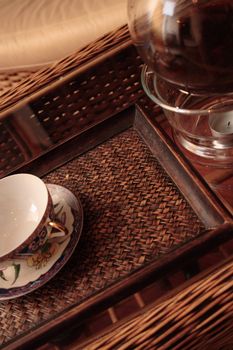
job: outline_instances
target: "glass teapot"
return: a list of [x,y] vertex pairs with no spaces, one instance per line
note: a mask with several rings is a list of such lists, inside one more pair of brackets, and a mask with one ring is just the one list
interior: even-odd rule
[[199,93],[214,92],[221,93],[233,90],[233,0],[128,0],[129,25],[130,31],[135,44],[139,52],[143,59],[155,73],[158,76],[186,91],[198,92]]

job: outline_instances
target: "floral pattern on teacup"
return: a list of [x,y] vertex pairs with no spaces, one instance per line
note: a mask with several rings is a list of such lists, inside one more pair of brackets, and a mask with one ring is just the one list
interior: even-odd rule
[[[46,239],[49,231],[56,231],[56,229],[46,226],[45,226],[38,236],[37,239],[32,242],[29,248],[30,254],[27,253],[29,249],[25,249],[21,257],[26,256],[23,259],[28,267],[38,270],[45,268],[46,266],[58,251],[60,246],[70,237],[68,236],[57,238]],[[6,265],[0,268],[0,279],[8,282],[13,286],[17,280],[20,276],[21,267],[22,263],[12,261],[11,265],[6,262]],[[68,210],[67,206],[62,200],[58,203],[54,204],[54,209],[56,213],[56,217],[59,218],[59,222],[64,225],[68,224],[67,223],[67,215],[66,211]],[[50,219],[48,217],[48,222]]]
[[[19,297],[37,289],[46,283],[60,271],[60,270],[68,260],[72,254],[79,240],[82,231],[83,219],[83,210],[80,201],[74,194],[64,187],[56,185],[48,184],[48,188],[51,194],[53,205],[56,206],[55,215],[56,219],[60,220],[61,216],[66,217],[66,221],[65,225],[68,229],[69,234],[66,240],[62,242],[59,241],[58,251],[51,257],[46,266],[39,269],[34,268],[36,267],[28,267],[26,259],[14,261],[15,263],[20,265],[20,271],[19,276],[13,286],[11,283],[14,281],[15,273],[14,274],[15,268],[11,266],[11,280],[7,281],[0,278],[0,301]],[[62,205],[64,207],[65,215],[61,211],[59,217],[57,214]],[[5,266],[2,262],[0,265],[0,270]]]
[[35,267],[36,269],[40,269],[46,266],[48,262],[51,258],[57,251],[59,247],[59,244],[60,243],[47,241],[41,249],[37,252],[31,256],[27,258],[27,265],[31,267]]
[[[53,256],[55,254],[56,254],[59,248],[60,243],[47,241],[40,249],[26,259],[27,266],[32,267],[38,270],[44,268]],[[20,274],[21,268],[21,264],[12,262],[13,263],[9,265],[0,269],[0,277],[2,280],[10,282],[12,286],[16,282]]]
[[43,244],[46,238],[48,233],[48,229],[46,225],[38,235],[32,242],[29,246],[28,249],[28,251],[33,252],[37,251]]
[[1,269],[0,272],[0,278],[4,280],[4,281],[8,281],[13,285],[16,281],[18,279],[20,272],[21,266],[20,264],[12,263],[12,264],[6,267]]

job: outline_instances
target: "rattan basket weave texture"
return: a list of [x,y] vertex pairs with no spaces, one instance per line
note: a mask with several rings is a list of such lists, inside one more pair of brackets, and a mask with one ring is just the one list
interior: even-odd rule
[[115,329],[101,337],[80,348],[87,350],[114,350],[112,349],[125,350],[135,349],[142,350],[204,350],[208,349],[215,350],[220,350],[233,349],[233,260],[185,289],[156,305],[151,305],[148,310],[120,325]]
[[[95,66],[92,67],[85,72],[74,77],[69,81],[37,98],[32,100],[28,105],[20,108],[3,119],[0,125],[1,134],[7,133],[7,142],[1,143],[4,147],[1,147],[2,156],[5,160],[0,163],[0,176],[3,176],[10,171],[43,153],[71,138],[94,125],[100,123],[110,116],[115,115],[133,105],[140,97],[144,95],[139,81],[140,75],[141,60],[136,51],[133,47],[129,47],[116,54]],[[42,131],[43,137],[37,137]],[[17,152],[12,151],[17,148]]]
[[85,212],[84,228],[80,243],[70,261],[55,278],[45,286],[27,296],[14,300],[2,302],[0,306],[0,338],[2,344],[27,331],[33,326],[49,319],[69,306],[81,301],[97,292],[106,288],[113,282],[126,277],[145,264],[184,243],[201,233],[203,226],[189,205],[134,130],[130,129],[79,157],[46,176],[44,180],[48,183],[64,185],[81,198]]
[[[132,128],[46,176],[44,180],[66,186],[81,198],[84,207],[85,217],[84,229],[81,241],[70,261],[55,278],[45,286],[30,295],[15,300],[2,302],[0,306],[0,343],[4,346],[7,342],[56,316],[60,312],[106,288],[114,282],[127,277],[140,267],[165,254],[171,253],[173,249],[195,237],[202,232],[203,226],[180,192]],[[231,339],[232,265],[227,265],[219,272],[195,284],[155,307],[148,309],[145,315],[140,315],[120,328],[119,334],[111,333],[89,345],[91,349],[129,349],[133,348],[150,349],[207,349],[221,349],[224,337]],[[116,86],[106,83],[107,99],[103,101],[103,94],[98,96],[99,85],[92,78],[93,90],[85,93],[85,102],[80,99],[78,117],[69,124],[70,117],[65,121],[64,109],[69,105],[70,112],[76,113],[78,105],[72,106],[76,93],[70,99],[69,92],[65,95],[66,101],[58,118],[57,112],[60,106],[59,91],[55,97],[52,92],[38,100],[32,102],[33,109],[54,142],[61,142],[73,132],[84,129],[97,117],[104,118],[105,113],[117,112],[134,103],[142,94],[137,79],[139,60],[135,71],[127,60],[120,76],[114,76]],[[100,54],[129,38],[127,28],[123,27],[77,53],[63,60],[52,67],[36,72],[17,73],[0,77],[1,111],[13,106],[23,98],[27,98],[73,70],[80,67]],[[17,164],[17,152],[24,157],[24,153],[16,148],[17,143],[12,137],[13,146],[8,146],[6,137],[7,129],[2,136],[1,144],[12,150],[13,154],[9,155]],[[94,112],[92,116],[88,115],[86,108],[95,96],[90,112]],[[125,85],[126,92],[118,90],[120,79]],[[77,90],[76,79],[70,87],[73,92]],[[83,91],[85,90],[87,81],[81,79]],[[106,110],[112,95],[111,110]],[[116,74],[110,72],[108,67],[105,74]],[[140,326],[139,331],[135,331],[138,322]],[[95,76],[90,73],[89,79]],[[198,340],[197,336],[204,336]]]
[[24,98],[28,98],[36,92],[39,92],[46,86],[57,80],[62,82],[63,76],[74,70],[77,72],[77,70],[88,64],[97,57],[102,55],[104,57],[108,52],[113,53],[114,49],[119,50],[120,45],[125,42],[130,42],[128,29],[127,26],[123,26],[99,39],[85,47],[81,50],[70,55],[52,65],[50,65],[37,71],[25,72],[22,71],[10,73],[1,73],[0,78],[0,112],[12,106]]

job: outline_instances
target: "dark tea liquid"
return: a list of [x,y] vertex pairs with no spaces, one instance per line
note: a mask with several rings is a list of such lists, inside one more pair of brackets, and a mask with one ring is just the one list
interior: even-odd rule
[[[233,91],[233,0],[211,0],[207,1],[203,0],[178,0],[173,7],[163,9],[163,15],[158,16],[158,12],[152,19],[152,24],[147,35],[147,41],[143,47],[139,47],[139,51],[146,61],[155,71],[159,75],[165,79],[189,91],[208,92],[220,92]],[[153,24],[159,18],[161,22],[159,33],[156,28],[156,22]]]

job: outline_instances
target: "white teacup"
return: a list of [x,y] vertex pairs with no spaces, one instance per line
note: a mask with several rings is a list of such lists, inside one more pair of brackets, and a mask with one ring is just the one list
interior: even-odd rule
[[[43,246],[47,240],[55,237],[67,235],[68,231],[63,225],[58,222],[54,221],[54,210],[51,198],[47,188],[43,181],[39,178],[30,174],[16,174],[4,178],[0,180],[0,262],[11,259],[18,258],[23,258],[36,252],[39,248]],[[55,227],[55,232],[52,231]]]

